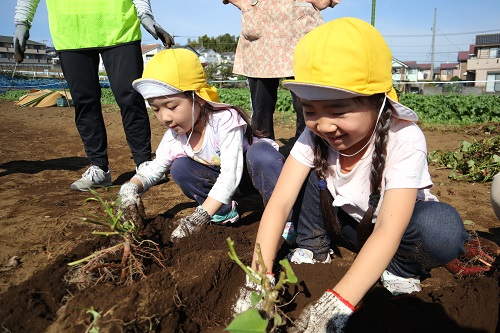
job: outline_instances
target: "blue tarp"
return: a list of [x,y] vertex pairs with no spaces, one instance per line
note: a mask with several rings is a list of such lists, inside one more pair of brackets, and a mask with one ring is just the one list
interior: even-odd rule
[[[25,90],[34,88],[41,89],[68,89],[67,83],[63,78],[62,80],[53,78],[44,78],[26,79],[14,78],[4,75],[0,75],[0,93],[10,90],[16,89],[20,89]],[[105,80],[101,80],[100,83],[102,88],[110,88],[109,81]]]

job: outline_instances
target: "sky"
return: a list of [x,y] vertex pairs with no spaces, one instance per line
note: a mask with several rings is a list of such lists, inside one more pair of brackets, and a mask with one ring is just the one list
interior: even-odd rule
[[[380,0],[376,2],[375,19],[375,27],[381,32],[392,51],[394,57],[402,61],[415,61],[421,64],[431,62],[432,54],[434,17],[436,24],[434,43],[434,64],[457,62],[457,52],[469,50],[469,45],[474,44],[476,35],[485,34],[500,33],[500,21],[498,17],[500,10],[500,0],[422,0],[418,1],[396,0]],[[241,24],[240,10],[231,5],[223,5],[221,0],[150,0],[154,16],[157,22],[174,37],[177,44],[185,44],[188,38],[196,40],[199,36],[206,35],[214,37],[228,33],[235,36],[239,35]],[[325,22],[341,17],[356,17],[371,23],[372,15],[372,0],[342,0],[340,4],[334,8],[328,8],[321,12]],[[30,40],[52,45],[48,24],[45,0],[40,0],[30,33]],[[13,22],[16,0],[0,0],[0,35],[13,36],[15,29]],[[143,44],[151,44],[157,42],[143,29]]]

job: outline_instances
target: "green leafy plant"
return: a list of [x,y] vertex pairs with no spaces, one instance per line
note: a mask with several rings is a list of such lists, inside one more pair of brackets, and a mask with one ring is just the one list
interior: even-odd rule
[[[116,244],[94,252],[88,256],[68,264],[73,270],[67,280],[74,283],[83,288],[101,281],[111,280],[119,283],[128,284],[137,279],[144,279],[146,275],[143,263],[144,259],[151,260],[166,270],[162,262],[163,256],[157,244],[151,240],[143,239],[137,235],[137,229],[133,221],[122,218],[123,212],[120,200],[110,195],[107,200],[98,194],[95,190],[91,190],[93,197],[85,199],[83,206],[88,217],[82,218],[86,222],[107,228],[109,231],[93,231],[91,234],[114,238],[109,241]],[[87,206],[90,202],[98,202],[104,211],[99,214],[90,212]]]
[[452,170],[448,178],[459,180],[466,180],[470,182],[486,182],[491,181],[496,174],[500,172],[500,136],[493,136],[481,139],[480,141],[470,142],[462,140],[460,146],[453,151],[446,151],[438,150],[429,152],[429,161],[437,164]]
[[[252,308],[249,309],[237,315],[225,330],[233,333],[244,332],[274,332],[277,328],[286,324],[285,315],[280,309],[280,293],[288,283],[297,283],[298,280],[287,259],[284,259],[279,262],[283,269],[280,273],[278,280],[274,286],[267,275],[259,270],[255,270],[250,267],[243,264],[236,253],[234,246],[234,242],[228,237],[227,242],[230,250],[228,254],[230,258],[238,264],[244,271],[251,281],[260,286],[261,292],[252,291]],[[256,244],[256,252],[258,256],[258,262],[264,272],[268,271],[262,256],[259,244]]]

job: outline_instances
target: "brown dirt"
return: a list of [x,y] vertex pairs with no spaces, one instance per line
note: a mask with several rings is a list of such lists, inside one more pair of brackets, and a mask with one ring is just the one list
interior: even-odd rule
[[[263,207],[257,197],[251,196],[240,200],[238,208],[243,217],[236,226],[210,226],[200,233],[177,244],[170,243],[169,235],[178,219],[192,211],[195,205],[183,195],[172,180],[154,187],[144,195],[143,199],[149,219],[147,234],[161,246],[166,270],[154,265],[148,267],[148,278],[130,285],[118,285],[111,282],[101,283],[83,290],[65,282],[64,278],[68,271],[67,263],[85,256],[105,245],[104,240],[91,234],[95,227],[80,220],[85,215],[82,205],[89,194],[69,190],[70,185],[88,166],[80,139],[73,122],[73,110],[69,108],[20,108],[9,102],[0,102],[0,309],[0,323],[4,332],[86,332],[92,317],[85,312],[92,307],[101,314],[101,332],[221,332],[230,320],[229,307],[238,288],[244,280],[243,272],[227,256],[226,238],[231,237],[235,242],[237,251],[244,262],[250,262],[253,245]],[[500,288],[497,272],[483,276],[457,279],[442,268],[437,268],[423,282],[423,292],[414,295],[395,298],[378,285],[367,294],[360,309],[353,315],[350,332],[498,332]],[[494,216],[489,203],[489,184],[457,182],[447,179],[449,171],[430,166],[435,185],[433,192],[443,201],[456,207],[464,219],[472,221],[475,229],[484,237],[500,243],[500,223]],[[300,283],[290,286],[285,298],[300,292],[284,310],[290,318],[296,318],[307,303],[318,298],[326,288],[333,287],[355,256],[343,248],[343,258],[336,258],[331,265],[293,265]],[[108,135],[110,164],[115,185],[120,185],[133,175],[134,165],[126,142],[118,113],[105,113]],[[460,139],[482,135],[480,126],[456,131],[425,130],[429,149],[455,149]],[[277,128],[277,138],[286,154],[290,148],[294,128]],[[152,118],[153,148],[157,147],[165,129]],[[13,256],[20,257],[20,266],[8,270],[7,261]],[[287,249],[283,245],[279,255],[284,255]]]

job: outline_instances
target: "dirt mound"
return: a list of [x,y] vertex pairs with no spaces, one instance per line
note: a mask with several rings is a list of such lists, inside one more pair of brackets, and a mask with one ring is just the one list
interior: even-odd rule
[[[72,191],[68,188],[87,168],[85,154],[74,124],[73,108],[18,108],[12,102],[0,102],[0,254],[0,319],[3,331],[15,333],[70,332],[85,332],[90,327],[93,316],[86,311],[93,309],[100,315],[101,332],[222,332],[231,319],[230,308],[238,289],[244,282],[243,271],[228,258],[227,236],[234,240],[236,250],[243,262],[250,263],[255,239],[263,208],[258,197],[254,196],[239,200],[238,210],[243,218],[234,226],[211,225],[197,234],[176,243],[170,243],[170,234],[179,218],[192,212],[195,206],[172,181],[153,187],[142,197],[150,220],[146,235],[160,245],[166,270],[153,262],[146,267],[147,278],[128,285],[120,285],[110,281],[80,290],[73,284],[67,284],[68,264],[110,244],[110,239],[91,235],[94,226],[80,220],[85,215],[81,205],[89,194]],[[394,297],[378,284],[369,292],[347,326],[350,332],[498,332],[500,289],[498,272],[484,276],[458,279],[442,268],[431,270],[431,276],[422,281],[423,291],[409,296]],[[489,184],[457,182],[448,179],[449,171],[431,166],[430,170],[434,183],[433,193],[456,208],[469,227],[473,226],[481,236],[500,244],[500,224],[489,205]],[[290,286],[283,296],[285,300],[294,300],[282,308],[290,319],[295,319],[306,305],[320,297],[325,290],[334,286],[348,268],[354,257],[353,253],[341,248],[342,258],[336,257],[330,265],[291,265],[300,281]],[[108,134],[110,162],[114,183],[118,186],[131,177],[135,167],[125,140],[119,113],[104,113]],[[460,139],[468,139],[467,128],[457,132],[425,131],[429,149],[455,149]],[[284,153],[289,151],[294,129],[276,128],[276,135]],[[152,147],[157,147],[165,129],[152,119]],[[20,266],[5,270],[3,263],[13,256],[20,257]],[[288,248],[283,243],[278,255],[281,259],[287,254]]]
[[[16,327],[15,332],[84,332],[90,327],[93,317],[88,310],[93,309],[100,314],[99,324],[100,332],[221,332],[230,322],[231,314],[229,310],[239,287],[244,280],[243,271],[228,257],[227,236],[235,241],[237,251],[244,262],[250,262],[258,224],[255,220],[257,209],[248,214],[235,226],[210,225],[199,233],[175,243],[170,242],[170,235],[176,223],[169,214],[160,215],[150,221],[146,230],[147,238],[155,240],[162,250],[165,269],[153,263],[146,267],[148,278],[128,285],[120,285],[112,282],[100,283],[81,290],[64,282],[69,270],[68,263],[110,245],[109,238],[99,237],[79,245],[69,253],[57,257],[53,264],[48,266],[20,285],[12,288],[2,295],[0,314],[6,327]],[[431,277],[423,281],[423,291],[414,295],[395,297],[378,285],[369,293],[347,326],[347,332],[494,332],[497,326],[500,289],[498,283],[498,275],[456,279],[443,269],[434,269]],[[354,258],[354,254],[342,248],[342,257],[338,257],[329,265],[292,265],[300,282],[290,286],[283,296],[284,302],[291,301],[283,310],[292,319],[296,318],[307,303],[317,298],[328,288],[341,278]],[[283,244],[279,254],[288,252],[287,245]]]

